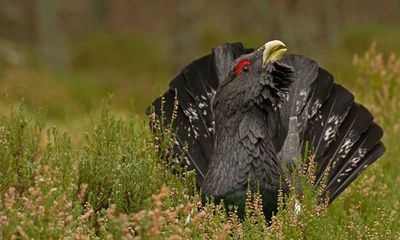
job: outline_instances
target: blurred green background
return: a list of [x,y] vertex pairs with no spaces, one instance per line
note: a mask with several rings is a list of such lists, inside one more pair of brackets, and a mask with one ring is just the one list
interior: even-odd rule
[[55,121],[67,122],[98,108],[109,93],[113,93],[113,106],[115,110],[131,112],[142,116],[147,106],[166,89],[168,82],[184,67],[193,60],[209,53],[211,48],[223,43],[240,41],[249,47],[258,47],[268,40],[279,39],[286,43],[291,53],[299,53],[314,59],[335,75],[338,81],[350,88],[355,77],[352,64],[353,53],[362,53],[376,40],[380,51],[399,53],[400,49],[400,0],[313,1],[275,0],[250,0],[246,1],[232,0],[211,1],[159,0],[71,0],[67,1],[53,0],[0,0],[0,85],[4,96],[0,102],[0,113],[7,113],[9,105],[24,99],[28,106],[34,108],[43,105],[47,107],[49,117]]
[[[279,39],[286,43],[290,53],[302,54],[315,60],[334,75],[337,81],[354,93],[357,101],[368,107],[385,133],[383,140],[387,149],[384,157],[362,174],[329,208],[326,215],[320,215],[321,207],[313,205],[297,218],[290,207],[284,209],[268,232],[274,235],[286,234],[291,239],[299,239],[296,234],[304,234],[309,239],[400,239],[400,181],[399,146],[400,122],[400,57],[400,7],[400,0],[301,0],[225,0],[215,1],[162,0],[0,0],[0,181],[0,222],[0,239],[17,234],[22,240],[24,230],[30,237],[56,239],[84,231],[87,236],[108,236],[131,226],[125,222],[109,221],[110,225],[103,231],[100,223],[108,204],[116,203],[117,208],[128,214],[150,207],[149,196],[156,193],[164,183],[175,192],[164,206],[196,205],[196,197],[190,199],[192,178],[177,178],[161,164],[149,131],[145,111],[152,101],[166,90],[169,82],[190,62],[209,53],[211,48],[227,42],[242,42],[248,47],[258,47],[271,39]],[[199,237],[225,230],[226,217],[216,210],[212,218],[207,217],[199,223],[182,227]],[[263,222],[251,218],[243,227],[245,236],[267,232]],[[61,169],[61,175],[52,174],[54,181],[36,183],[36,177],[46,173],[44,169]],[[29,190],[31,186],[40,189],[45,195],[46,215],[36,215],[42,205],[40,198]],[[82,183],[89,183],[88,196],[94,196],[84,201],[77,194]],[[90,221],[83,222],[91,206],[104,206]],[[185,215],[176,226],[171,222],[163,226],[169,233],[188,219]],[[14,186],[24,198],[7,196]],[[35,201],[35,211],[25,204],[26,197]],[[66,226],[54,227],[57,221],[68,218]],[[65,199],[74,204],[69,208],[55,202],[62,203]],[[9,201],[16,203],[13,208],[2,209]],[[109,94],[113,95],[110,108]],[[53,189],[61,189],[52,195]]]

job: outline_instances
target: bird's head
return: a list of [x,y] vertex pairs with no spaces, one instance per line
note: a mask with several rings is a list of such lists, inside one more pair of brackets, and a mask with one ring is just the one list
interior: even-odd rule
[[217,90],[216,95],[213,101],[213,106],[215,110],[221,104],[223,108],[227,110],[231,113],[237,112],[239,110],[245,110],[255,105],[263,107],[270,106],[274,108],[278,107],[288,90],[293,78],[293,68],[280,61],[287,50],[285,44],[278,40],[273,40],[268,42],[258,49],[248,54],[240,56],[230,64],[229,70],[225,79],[220,85]]

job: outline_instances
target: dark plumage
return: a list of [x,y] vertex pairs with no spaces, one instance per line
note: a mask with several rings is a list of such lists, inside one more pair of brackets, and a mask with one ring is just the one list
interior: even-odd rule
[[[280,42],[271,42],[256,50],[244,48],[241,43],[228,44],[215,48],[212,53],[188,65],[170,84],[170,89],[162,96],[165,100],[165,122],[169,123],[172,115],[175,92],[179,103],[176,119],[173,123],[173,128],[178,131],[175,152],[181,152],[185,142],[189,148],[182,163],[197,172],[197,185],[203,189],[204,196],[213,196],[218,200],[223,199],[227,203],[239,206],[239,213],[243,208],[248,182],[254,191],[258,187],[262,195],[265,215],[269,217],[276,208],[276,201],[279,189],[288,192],[284,179],[284,168],[299,164],[298,158],[304,151],[307,145],[314,150],[317,166],[315,186],[319,186],[327,168],[330,169],[326,190],[321,197],[326,198],[331,202],[353,181],[360,172],[381,156],[384,152],[384,147],[380,140],[382,136],[382,129],[373,122],[373,118],[369,111],[361,105],[355,103],[353,95],[343,87],[333,82],[333,77],[313,61],[302,56],[288,54],[281,58]],[[161,116],[161,97],[153,102],[156,116]]]

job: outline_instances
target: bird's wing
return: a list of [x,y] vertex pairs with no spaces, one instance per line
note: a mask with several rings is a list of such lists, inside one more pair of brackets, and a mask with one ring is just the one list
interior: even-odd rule
[[[241,55],[247,53],[252,50],[245,49],[241,43],[232,43],[223,45],[214,49],[212,53],[199,59],[194,61],[186,67],[183,70],[178,76],[171,81],[168,91],[153,102],[153,106],[154,112],[159,119],[163,116],[163,126],[167,126],[171,123],[171,119],[174,109],[175,95],[179,106],[176,110],[176,118],[172,123],[172,127],[177,133],[177,139],[174,150],[178,157],[181,155],[183,147],[187,144],[188,148],[188,152],[184,155],[185,160],[183,164],[188,166],[189,169],[195,169],[197,173],[197,183],[200,187],[207,171],[209,162],[213,151],[214,133],[214,118],[211,107],[211,101],[219,84],[226,76],[229,67],[232,61]],[[151,107],[146,113],[151,114]]]
[[382,129],[374,123],[371,113],[364,107],[354,102],[354,97],[349,91],[334,82],[331,74],[319,67],[316,63],[301,56],[293,55],[288,55],[283,61],[294,68],[296,77],[286,100],[282,105],[280,113],[284,123],[287,127],[287,134],[284,139],[283,146],[277,156],[288,165],[295,163],[306,148],[313,150],[317,167],[315,185],[319,187],[325,175],[327,178],[327,186],[323,194],[331,201],[352,182],[359,173],[383,154],[384,147],[380,140],[382,136]]

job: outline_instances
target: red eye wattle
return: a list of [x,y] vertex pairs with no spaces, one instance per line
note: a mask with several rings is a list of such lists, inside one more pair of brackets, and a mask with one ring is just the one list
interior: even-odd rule
[[240,75],[241,73],[248,72],[250,70],[250,66],[253,64],[251,62],[247,60],[242,60],[244,61],[241,61],[237,64],[235,72],[236,76],[236,77]]

